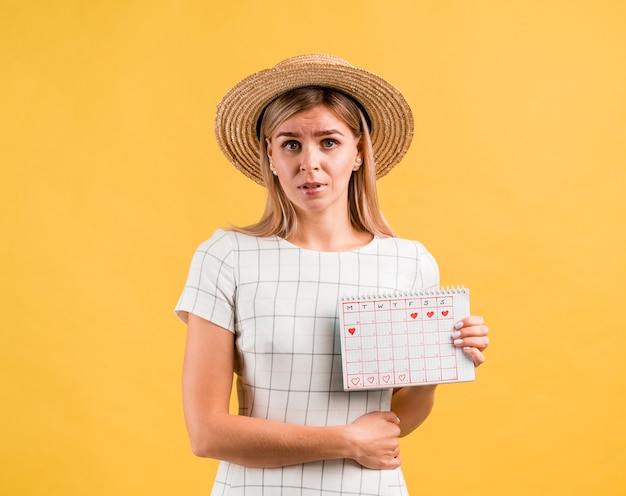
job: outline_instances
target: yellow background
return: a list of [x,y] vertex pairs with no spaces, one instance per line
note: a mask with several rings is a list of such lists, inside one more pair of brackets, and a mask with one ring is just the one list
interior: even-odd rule
[[294,54],[327,51],[385,76],[403,90],[417,117],[412,149],[397,169],[379,182],[384,211],[400,235],[421,240],[439,260],[443,282],[471,287],[473,311],[488,318],[493,342],[476,383],[441,387],[435,411],[424,426],[403,442],[404,469],[412,494],[517,495],[620,495],[626,492],[625,368],[623,299],[626,270],[626,2],[602,0],[315,1],[44,1],[0,0],[0,58],[1,344],[0,493],[15,495],[208,495],[216,463],[191,456],[181,413],[180,373],[185,331],[173,314],[193,250],[219,226],[255,222],[263,205],[265,192],[231,167],[217,150],[212,131],[215,104],[236,80]]

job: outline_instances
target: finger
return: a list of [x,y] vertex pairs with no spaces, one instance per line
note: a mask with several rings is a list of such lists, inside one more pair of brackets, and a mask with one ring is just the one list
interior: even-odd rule
[[399,454],[390,459],[389,464],[389,468],[396,468],[400,466],[402,462],[402,458]]
[[464,347],[463,350],[473,361],[474,362],[474,366],[477,367],[483,363],[485,362],[485,357],[481,351],[476,348],[470,347]]
[[482,325],[486,322],[482,316],[477,316],[471,315],[466,317],[465,317],[455,324],[455,328],[459,329],[463,327],[467,327],[475,325]]
[[489,327],[485,324],[478,324],[476,325],[469,325],[458,328],[454,328],[453,334],[457,334],[465,336],[484,336],[489,334]]
[[390,411],[388,412],[384,412],[386,413],[385,418],[390,422],[394,423],[398,425],[400,424],[400,420],[394,412]]
[[488,329],[486,325],[480,325],[478,326],[472,326],[453,331],[452,336],[453,343],[457,346],[473,346],[483,348],[489,344]]
[[488,337],[483,336],[481,337],[475,337],[457,338],[453,340],[453,344],[457,347],[473,347],[483,351],[487,348],[490,342]]

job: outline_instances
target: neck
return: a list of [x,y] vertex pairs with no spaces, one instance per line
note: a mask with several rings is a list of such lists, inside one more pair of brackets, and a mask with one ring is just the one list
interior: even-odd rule
[[371,241],[373,237],[371,233],[356,230],[351,224],[347,218],[342,221],[335,219],[328,218],[324,219],[316,219],[298,218],[298,229],[296,233],[288,239],[289,242],[301,247],[317,251],[335,252],[342,251],[350,251],[362,247]]

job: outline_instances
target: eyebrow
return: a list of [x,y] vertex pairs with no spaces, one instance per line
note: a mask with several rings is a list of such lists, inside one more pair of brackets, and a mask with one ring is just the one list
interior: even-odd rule
[[[335,135],[345,136],[339,130],[333,129],[328,130],[324,130],[318,131],[313,134],[315,138],[316,137]],[[281,137],[298,137],[298,133],[286,131],[277,134],[276,138]]]

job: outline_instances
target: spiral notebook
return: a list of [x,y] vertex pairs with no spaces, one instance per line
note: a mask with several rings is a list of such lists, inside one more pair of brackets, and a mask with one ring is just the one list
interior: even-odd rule
[[344,387],[345,391],[473,381],[475,377],[475,368],[472,360],[462,350],[453,345],[454,324],[469,314],[469,290],[463,287],[453,287],[419,292],[390,295],[366,295],[340,298],[340,329]]

